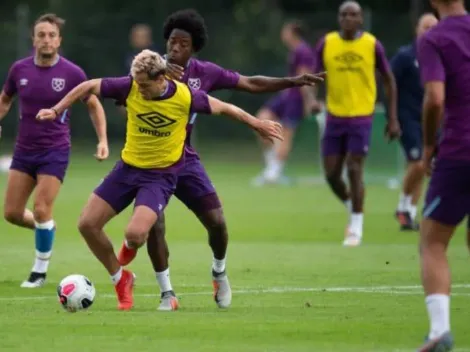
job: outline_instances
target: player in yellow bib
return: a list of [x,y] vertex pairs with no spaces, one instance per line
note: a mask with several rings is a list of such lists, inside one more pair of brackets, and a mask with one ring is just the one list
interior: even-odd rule
[[[360,30],[363,21],[361,7],[356,1],[346,1],[339,7],[339,19],[340,31],[331,32],[321,39],[316,48],[317,55],[316,68],[327,71],[326,90],[327,123],[322,142],[322,153],[327,182],[337,197],[346,205],[350,212],[350,218],[343,245],[348,246],[360,245],[362,239],[364,191],[363,176],[364,161],[368,152],[371,129],[377,94],[376,70],[380,70],[388,97],[389,119],[386,132],[390,139],[397,138],[399,133],[396,111],[396,90],[395,81],[381,44],[372,34]],[[342,179],[342,173],[345,162],[347,166],[350,190]]]
[[178,170],[184,165],[184,142],[186,138],[186,126],[192,113],[224,114],[245,123],[267,139],[282,138],[280,124],[261,121],[235,106],[220,101],[201,91],[192,91],[184,84],[168,79],[166,75],[166,63],[160,55],[149,50],[145,50],[134,58],[131,70],[131,76],[124,77],[96,79],[84,82],[71,91],[53,108],[39,111],[37,118],[41,120],[54,119],[81,97],[91,94],[113,99],[126,106],[127,116],[126,141],[119,160],[114,168],[95,190],[84,209],[79,221],[79,230],[93,253],[107,269],[115,286],[119,304],[117,309],[128,310],[133,307],[133,293],[134,273],[123,269],[119,263],[110,240],[103,231],[105,224],[135,201],[134,212],[125,232],[126,245],[132,248],[138,248],[145,244],[149,231],[166,206],[176,187]]

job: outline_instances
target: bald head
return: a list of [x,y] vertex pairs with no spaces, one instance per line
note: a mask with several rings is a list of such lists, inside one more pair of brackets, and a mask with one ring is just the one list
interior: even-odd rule
[[421,36],[433,27],[438,23],[438,21],[435,15],[431,13],[424,13],[419,19],[416,28],[416,33],[417,37]]
[[349,37],[354,36],[360,29],[363,23],[362,10],[361,6],[355,1],[345,1],[339,8],[339,13],[338,15],[340,28],[343,33]]

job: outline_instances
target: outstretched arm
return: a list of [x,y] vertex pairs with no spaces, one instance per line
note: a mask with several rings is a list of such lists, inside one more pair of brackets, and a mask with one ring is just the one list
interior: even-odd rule
[[323,82],[323,74],[313,74],[310,72],[301,72],[298,76],[292,77],[283,77],[279,78],[275,77],[259,76],[240,76],[239,80],[236,87],[237,89],[253,93],[257,93],[274,92],[294,87],[313,86],[317,83]]
[[276,122],[264,120],[259,120],[242,109],[232,104],[226,103],[210,96],[208,96],[208,100],[211,112],[214,115],[225,115],[243,123],[247,125],[258,133],[260,136],[273,142],[276,139],[282,140],[282,128],[280,124]]
[[63,111],[69,108],[74,103],[78,100],[82,99],[92,94],[95,95],[100,95],[101,79],[93,79],[84,82],[80,84],[70,91],[61,101],[51,108],[56,114],[56,115],[60,115]]
[[106,117],[104,109],[101,103],[96,95],[91,95],[86,102],[91,119],[98,138],[97,152],[95,156],[98,160],[102,160],[106,159],[109,155],[108,142],[107,138]]

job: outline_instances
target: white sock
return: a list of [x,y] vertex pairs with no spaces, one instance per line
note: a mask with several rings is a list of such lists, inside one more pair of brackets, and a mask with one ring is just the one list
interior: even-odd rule
[[275,151],[273,147],[270,148],[265,150],[264,153],[264,158],[266,167],[268,167],[272,161],[275,156]]
[[120,267],[117,273],[113,275],[111,275],[111,279],[114,285],[117,285],[120,280],[122,276],[122,271],[123,271],[122,267]]
[[41,273],[45,273],[47,272],[50,261],[52,251],[50,251],[46,253],[40,252],[36,250],[36,256],[34,264],[32,270],[32,272]]
[[277,180],[281,175],[283,170],[284,165],[283,161],[277,159],[273,159],[266,169],[264,175],[266,179],[273,181]]
[[172,286],[170,280],[170,275],[169,268],[167,268],[167,269],[161,272],[156,272],[156,276],[158,284],[160,288],[161,293],[174,290],[172,288]]
[[425,297],[425,302],[427,307],[430,323],[430,331],[429,338],[432,339],[439,337],[445,333],[450,331],[450,298],[448,295],[440,294],[433,294]]
[[411,204],[409,210],[412,220],[415,220],[417,215],[417,207],[418,206]]
[[352,203],[351,199],[347,199],[349,200],[344,201],[344,204],[346,208],[347,209],[349,214],[353,213],[352,212]]
[[127,240],[124,240],[124,244],[127,249],[132,249],[132,248],[129,244]]
[[402,212],[409,212],[410,210],[412,199],[412,195],[407,195],[403,193],[400,194],[400,195],[397,211]]
[[350,231],[356,235],[359,235],[357,236],[362,237],[363,227],[363,214],[361,213],[352,213],[351,216]]
[[221,273],[225,271],[226,262],[226,258],[219,260],[213,257],[213,261],[212,268],[216,273]]

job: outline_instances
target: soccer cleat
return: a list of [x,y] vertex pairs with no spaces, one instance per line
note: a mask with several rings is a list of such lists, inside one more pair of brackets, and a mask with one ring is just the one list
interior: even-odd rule
[[232,297],[232,293],[228,277],[225,271],[221,273],[217,273],[213,270],[212,272],[214,293],[213,294],[214,299],[219,308],[228,308],[231,304]]
[[46,273],[43,273],[31,272],[29,278],[22,283],[20,287],[23,288],[38,288],[44,286],[46,279]]
[[453,348],[454,342],[452,334],[449,332],[447,332],[440,337],[435,339],[431,340],[427,338],[426,340],[427,340],[425,344],[418,349],[417,352],[447,352],[452,350]]
[[135,258],[137,254],[137,249],[128,248],[125,243],[123,243],[119,253],[118,256],[118,260],[120,264],[120,265],[125,266],[129,265]]
[[133,296],[133,291],[135,279],[135,274],[127,270],[123,270],[121,278],[115,286],[115,290],[117,295],[118,301],[118,310],[130,310],[133,306],[134,301]]
[[351,230],[348,225],[348,227],[346,230],[345,237],[343,242],[343,246],[348,247],[355,247],[360,245],[362,241],[362,236],[351,231]]
[[401,231],[419,231],[419,223],[415,222],[411,217],[411,215],[407,210],[406,212],[396,211],[395,216],[399,223],[400,223],[400,227]]
[[174,292],[175,291],[166,291],[161,294],[161,299],[160,304],[158,308],[159,311],[174,311],[178,310],[179,306],[179,302]]

